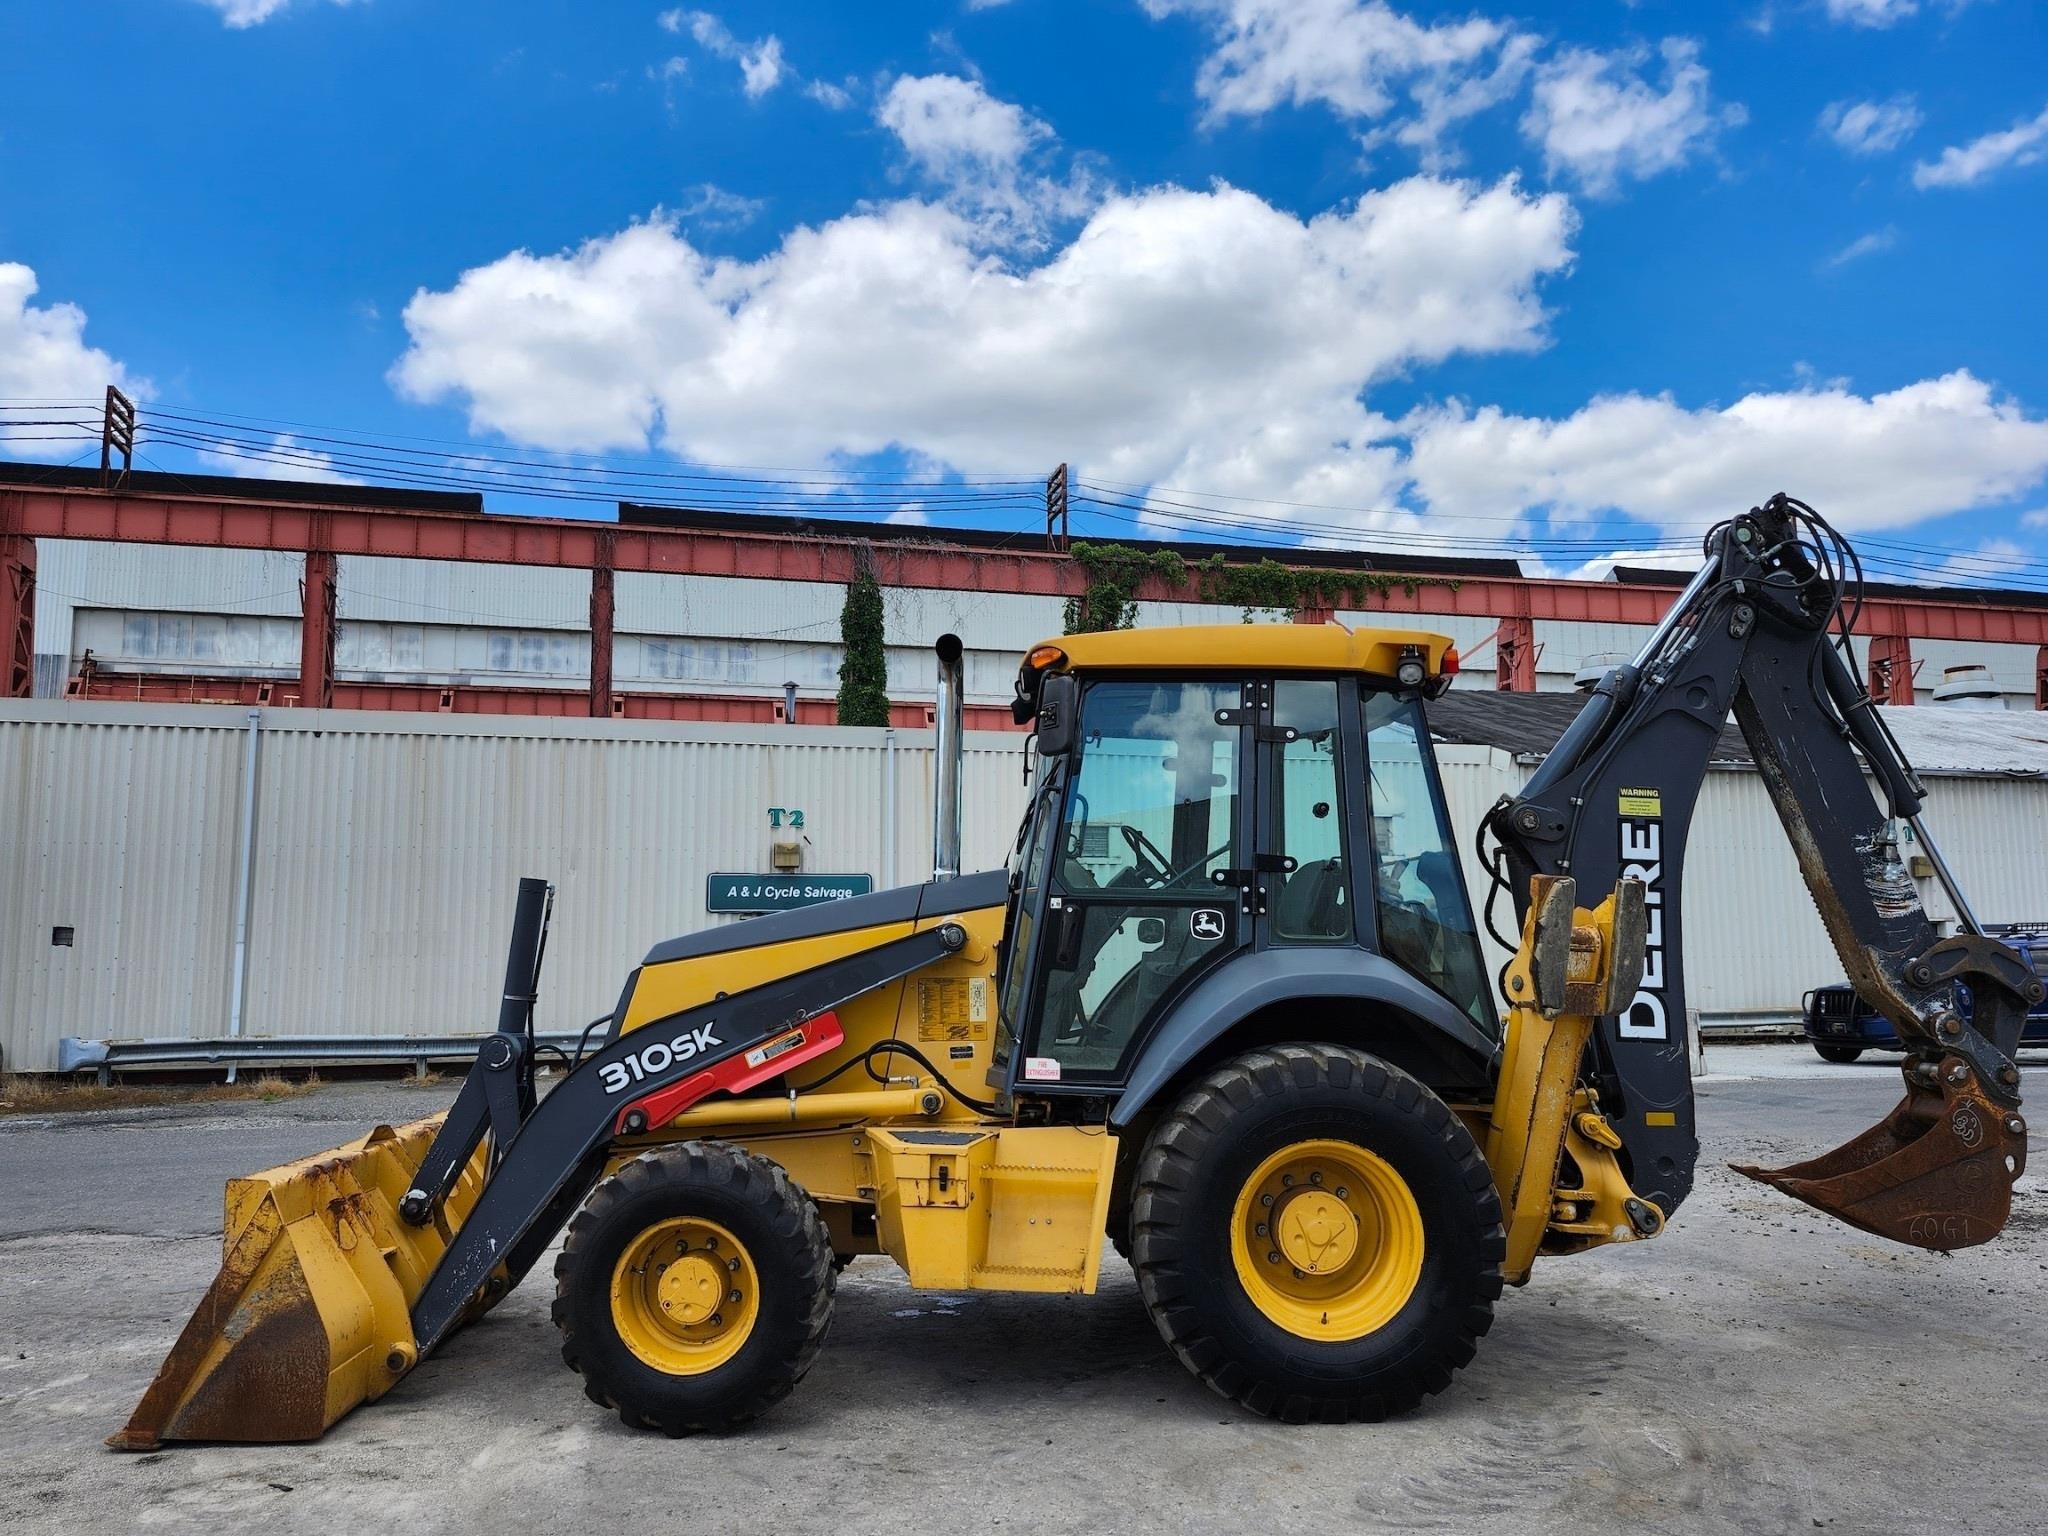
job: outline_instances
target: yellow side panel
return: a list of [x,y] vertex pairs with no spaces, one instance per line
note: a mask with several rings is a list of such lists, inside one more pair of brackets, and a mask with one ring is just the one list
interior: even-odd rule
[[628,1032],[649,1023],[784,976],[875,947],[914,932],[915,924],[900,922],[772,944],[742,948],[642,967],[622,1032]]
[[[986,1100],[992,1095],[986,1079],[992,1061],[997,1019],[995,950],[1003,931],[1004,909],[991,908],[925,920],[921,928],[948,921],[966,928],[970,940],[959,953],[914,975],[901,990],[900,1012],[893,1027],[894,1037],[916,1047],[935,1064],[947,1084],[969,1098]],[[944,1115],[948,1118],[968,1118],[972,1114],[949,1094]],[[896,1070],[906,1073],[919,1069],[900,1056]]]
[[1117,1138],[1077,1127],[1003,1127],[984,1130],[872,1130],[880,1242],[919,1288],[1088,1293],[1096,1288]]
[[[845,1004],[836,1010],[846,1039],[839,1049],[803,1064],[792,1078],[814,1082],[878,1043],[893,1038],[911,1044],[933,1063],[945,1083],[970,1098],[985,1099],[996,1025],[995,954],[1005,915],[1000,906],[709,955],[643,967],[628,1007],[626,1032],[733,993],[948,922],[965,927],[970,939],[960,952]],[[876,1061],[875,1070],[905,1081],[913,1074],[931,1076],[906,1056]],[[974,1112],[949,1094],[940,1118],[969,1119]],[[858,1068],[837,1080],[835,1088],[873,1086]]]

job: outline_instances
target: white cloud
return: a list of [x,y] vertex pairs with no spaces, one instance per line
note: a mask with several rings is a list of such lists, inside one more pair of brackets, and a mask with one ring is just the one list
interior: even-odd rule
[[1862,258],[1891,248],[1897,243],[1898,233],[1894,226],[1887,226],[1881,229],[1867,233],[1853,240],[1827,258],[1823,264],[1826,269],[1838,268]]
[[909,157],[936,178],[946,182],[967,176],[1012,174],[1027,152],[1052,137],[1049,126],[1017,105],[995,99],[976,81],[943,74],[896,79],[877,110],[878,121],[896,135]]
[[[219,13],[225,25],[232,29],[244,29],[261,24],[288,7],[293,0],[198,0],[203,4]],[[347,6],[356,0],[328,0],[333,4]]]
[[846,84],[837,84],[817,78],[806,83],[803,89],[808,98],[834,111],[845,110],[853,104],[852,82],[850,77]]
[[364,484],[359,478],[336,470],[332,456],[305,446],[289,433],[278,433],[268,445],[222,440],[209,447],[195,449],[196,459],[231,475],[252,478],[270,478],[330,484]]
[[979,82],[952,75],[897,78],[877,106],[876,120],[896,137],[912,167],[939,189],[948,205],[980,222],[986,239],[1033,244],[1042,242],[1049,220],[1083,215],[1099,196],[1091,178],[1079,170],[1059,181],[1043,171],[1054,136],[1049,126],[1017,105],[992,98]]
[[656,19],[665,30],[680,31],[685,25],[698,45],[715,56],[739,64],[743,91],[749,100],[757,100],[775,89],[790,73],[783,56],[782,43],[774,34],[749,42],[737,38],[716,15],[703,11],[687,12],[664,12]]
[[1918,9],[1917,0],[1826,0],[1826,11],[1831,20],[1869,28],[1887,28],[1916,13]]
[[751,223],[766,205],[763,199],[745,197],[707,182],[692,188],[685,200],[676,210],[678,218],[701,229],[736,229]]
[[1141,0],[1155,19],[1180,12],[1203,18],[1214,45],[1198,73],[1197,88],[1210,120],[1263,114],[1279,106],[1321,104],[1345,119],[1389,123],[1368,141],[1390,138],[1416,150],[1430,167],[1453,163],[1456,151],[1445,142],[1450,128],[1512,96],[1526,75],[1539,39],[1504,23],[1480,17],[1441,23],[1421,23],[1377,0]]
[[1623,178],[1646,178],[1679,167],[1711,147],[1719,132],[1747,121],[1741,105],[1716,106],[1711,99],[1709,73],[1698,61],[1698,44],[1674,37],[1662,43],[1663,88],[1652,85],[1641,72],[1649,57],[1642,48],[1611,54],[1583,48],[1568,49],[1538,67],[1531,105],[1520,123],[1526,137],[1541,148],[1549,175],[1570,174],[1593,196],[1611,195]]
[[2044,508],[2027,512],[2021,516],[2020,521],[2023,526],[2037,528],[2048,528],[2048,508]]
[[1910,93],[1897,95],[1885,101],[1830,102],[1819,116],[1819,126],[1842,148],[1853,155],[1872,156],[1896,150],[1920,127],[1923,117]]
[[908,501],[902,503],[886,517],[885,522],[895,525],[924,526],[929,525],[931,520],[924,503],[915,501]]
[[2032,416],[1965,370],[1884,393],[1862,396],[1838,386],[1749,395],[1725,407],[1685,408],[1668,396],[1601,396],[1565,419],[1515,417],[1496,408],[1454,405],[1418,411],[1399,424],[1409,443],[1413,492],[1438,515],[1499,518],[1547,505],[1564,521],[1616,511],[1689,531],[1782,489],[1814,504],[1844,530],[1887,528],[2003,500],[2035,486],[2048,472],[2048,421]]
[[1914,186],[1921,189],[1972,185],[2009,166],[2026,166],[2040,162],[2048,152],[2048,107],[2039,114],[2008,129],[1984,135],[1965,145],[1945,147],[1937,161],[1916,163],[1913,174]]
[[[907,199],[790,232],[777,249],[750,263],[703,255],[672,221],[656,218],[556,255],[516,252],[465,273],[448,291],[419,291],[404,312],[411,343],[391,377],[409,399],[462,402],[475,430],[562,451],[659,445],[699,461],[811,465],[898,448],[963,468],[1075,461],[1103,478],[1352,505],[1383,504],[1402,467],[1360,392],[1397,371],[1457,354],[1535,350],[1545,339],[1539,283],[1568,266],[1576,217],[1564,196],[1414,177],[1305,221],[1237,188],[1159,188],[1107,197],[1066,245],[1031,265],[992,254],[976,222],[946,207]],[[992,152],[1031,136],[1015,124],[1008,134],[966,139]]]
[[[0,263],[0,400],[79,403],[83,408],[52,411],[47,419],[96,423],[98,404],[110,383],[137,399],[150,393],[148,381],[136,378],[106,352],[85,342],[86,313],[74,304],[58,302],[39,307],[28,303],[39,288],[34,270],[20,263]],[[0,444],[6,451],[39,458],[69,458],[79,451],[83,441],[34,441],[67,433],[71,428],[21,425],[10,429],[0,417]],[[45,415],[40,411],[8,414],[19,420]]]

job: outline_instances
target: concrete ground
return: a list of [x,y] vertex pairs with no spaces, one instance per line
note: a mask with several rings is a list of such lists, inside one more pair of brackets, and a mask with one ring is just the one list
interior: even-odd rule
[[[1543,1264],[1530,1288],[1505,1295],[1477,1361],[1421,1412],[1391,1425],[1291,1428],[1251,1418],[1205,1391],[1171,1358],[1146,1317],[1130,1272],[1110,1255],[1094,1298],[916,1294],[883,1259],[858,1260],[843,1277],[834,1332],[816,1368],[791,1399],[747,1434],[673,1442],[631,1431],[588,1403],[558,1357],[538,1277],[377,1404],[358,1410],[315,1446],[181,1448],[139,1458],[104,1451],[216,1267],[219,1190],[226,1177],[334,1145],[377,1119],[402,1120],[441,1107],[449,1086],[338,1085],[298,1100],[0,1122],[0,1527],[12,1531],[240,1529],[261,1520],[270,1532],[691,1529],[716,1532],[1245,1531],[2032,1531],[2048,1518],[2047,1204],[2038,1174],[2025,1180],[2001,1242],[1946,1258],[1878,1243],[1724,1170],[1730,1157],[1784,1162],[1831,1146],[1880,1116],[1899,1092],[1889,1057],[1831,1068],[1799,1046],[1716,1048],[1700,1088],[1704,1149],[1699,1190],[1659,1241]],[[2027,1092],[2048,1097],[2048,1067],[2032,1065]]]

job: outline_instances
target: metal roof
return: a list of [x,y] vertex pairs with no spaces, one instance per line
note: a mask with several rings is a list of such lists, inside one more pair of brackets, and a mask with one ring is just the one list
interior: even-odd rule
[[[960,527],[866,521],[823,515],[808,516],[727,511],[622,501],[617,506],[621,525],[865,540],[884,545],[935,545],[1042,552],[1046,547],[1045,535]],[[1511,558],[1425,554],[1330,548],[1310,545],[1286,546],[1117,537],[1076,538],[1073,543],[1111,544],[1148,551],[1171,550],[1192,563],[1218,554],[1235,563],[1268,558],[1291,567],[1479,577],[1515,578],[1523,574],[1519,560]]]
[[[1975,710],[1931,705],[1879,707],[1879,713],[1916,769],[1927,775],[2048,778],[2048,713],[2033,711]],[[1432,731],[1440,740],[1494,747],[1519,757],[1541,757],[1550,750],[1587,697],[1579,692],[1506,693],[1475,689],[1455,689],[1426,706]],[[1725,725],[1710,762],[1731,767],[1753,767],[1753,759],[1737,727]]]
[[[481,492],[428,490],[402,487],[143,470],[119,471],[113,488],[141,494],[221,498],[242,501],[271,501],[398,510],[480,513],[484,510]],[[107,487],[98,467],[75,467],[0,460],[0,485],[75,490],[99,490]]]

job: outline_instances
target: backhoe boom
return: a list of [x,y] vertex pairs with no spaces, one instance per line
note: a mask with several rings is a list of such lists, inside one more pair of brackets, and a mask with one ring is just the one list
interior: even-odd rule
[[1803,878],[1856,991],[1891,1021],[1906,1049],[1907,1098],[1883,1125],[1834,1155],[1773,1174],[1743,1169],[1869,1231],[1943,1250],[1989,1239],[2002,1226],[2026,1148],[2013,1055],[2028,1003],[2042,988],[2020,955],[1982,934],[1944,864],[1935,859],[1968,932],[1941,937],[1898,853],[1901,822],[1932,850],[1920,813],[1925,792],[1843,656],[1855,603],[1855,556],[1813,511],[1781,495],[1712,531],[1705,564],[1632,663],[1612,669],[1520,796],[1500,802],[1487,819],[1521,915],[1533,875],[1569,875],[1596,891],[1626,875],[1644,880],[1648,909],[1645,975],[1632,1002],[1595,1033],[1595,1075],[1604,1108],[1622,1136],[1632,1183],[1669,1214],[1690,1190],[1695,1156],[1683,962],[1682,871],[1691,814],[1722,724],[1732,711],[1797,857]]

